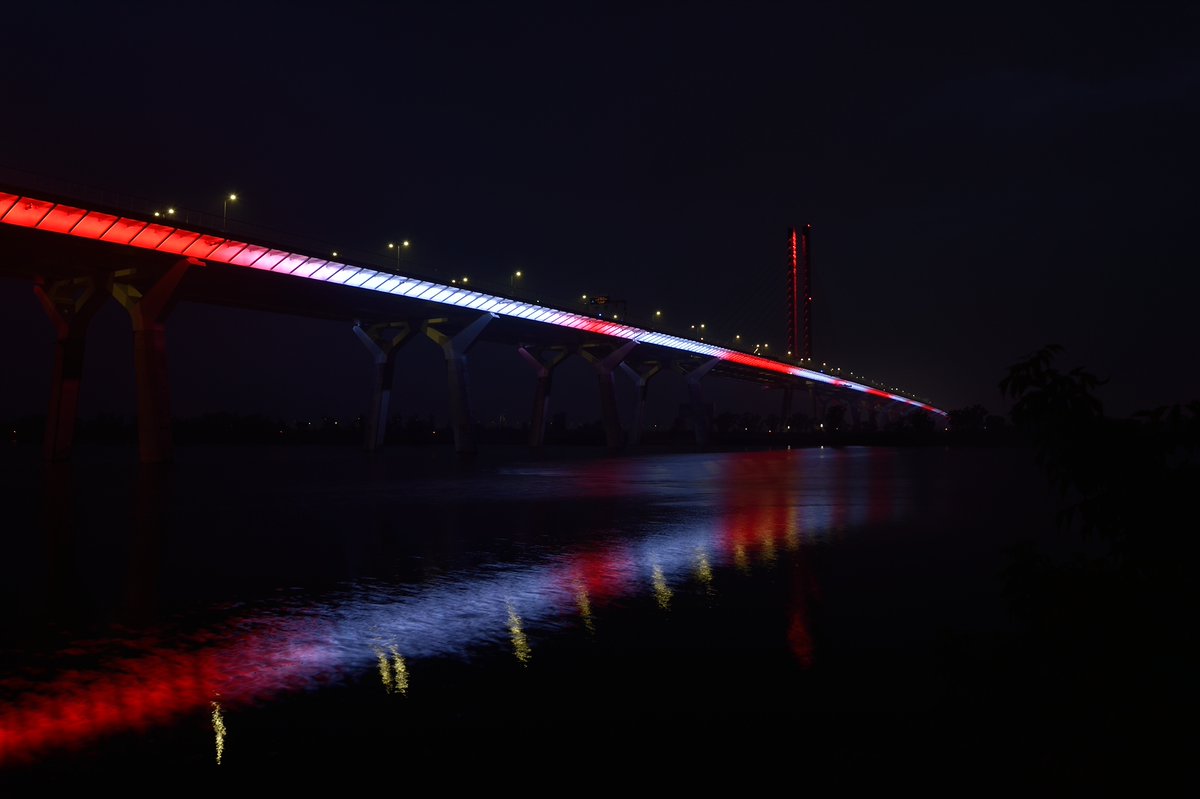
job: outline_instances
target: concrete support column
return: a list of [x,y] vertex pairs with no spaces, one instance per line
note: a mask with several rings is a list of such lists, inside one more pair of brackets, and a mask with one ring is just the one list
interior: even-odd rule
[[896,420],[895,414],[894,403],[889,401],[882,403],[878,406],[877,412],[881,420],[880,425],[881,430],[889,428]]
[[611,449],[619,449],[623,442],[623,436],[620,424],[619,413],[616,402],[613,372],[636,345],[636,341],[631,340],[603,356],[593,353],[586,344],[579,352],[594,366],[597,375],[603,423],[605,429],[607,446]]
[[783,389],[782,393],[781,414],[781,418],[780,422],[781,432],[788,432],[791,418],[794,399],[794,388],[788,387]]
[[814,382],[809,382],[807,385],[811,421],[810,425],[813,432],[818,431],[818,425],[824,420],[821,418],[822,412],[819,408],[817,393]]
[[47,285],[40,279],[35,283],[34,291],[55,328],[56,335],[54,368],[52,380],[50,406],[47,416],[44,443],[44,458],[51,462],[68,460],[70,455],[77,418],[87,328],[93,316],[108,298],[109,290],[108,285],[95,278],[83,278],[78,280],[56,281]]
[[682,364],[677,363],[677,367],[684,374],[687,385],[692,410],[694,430],[696,442],[699,446],[706,446],[710,442],[712,421],[710,408],[704,398],[701,382],[702,378],[720,362],[720,358],[711,358],[687,371]]
[[466,355],[482,332],[494,317],[492,313],[484,313],[457,334],[449,335],[431,326],[447,321],[443,319],[428,320],[423,327],[426,335],[441,347],[447,363],[451,416],[456,452],[462,457],[470,457],[476,454],[477,450],[474,432],[474,424],[470,409]]
[[371,355],[375,369],[371,398],[364,435],[364,447],[369,452],[376,451],[383,446],[388,426],[390,398],[394,382],[395,360],[401,346],[411,338],[412,326],[406,322],[377,323],[364,328],[357,319],[352,329]]
[[645,422],[645,408],[648,391],[648,381],[662,370],[662,364],[658,362],[647,362],[635,367],[623,362],[619,365],[635,383],[636,393],[632,427],[630,433],[629,442],[632,447],[640,444]]
[[554,347],[546,349],[518,346],[518,353],[536,371],[536,379],[530,430],[529,446],[540,449],[544,443],[546,421],[549,415],[553,371],[561,361],[565,359],[569,353],[565,347]]
[[139,452],[142,463],[158,463],[170,460],[172,443],[165,333],[165,321],[174,305],[175,292],[190,266],[203,266],[203,261],[190,257],[179,260],[144,293],[129,281],[132,271],[117,274],[111,288],[113,295],[130,315],[133,327],[134,358],[137,389]]
[[849,408],[853,429],[856,431],[861,430],[862,410],[864,404],[860,401],[851,400],[847,403]]
[[815,421],[818,429],[823,429],[821,426],[825,423],[829,408],[830,402],[830,398],[828,394],[818,390],[814,392],[814,399],[816,411]]

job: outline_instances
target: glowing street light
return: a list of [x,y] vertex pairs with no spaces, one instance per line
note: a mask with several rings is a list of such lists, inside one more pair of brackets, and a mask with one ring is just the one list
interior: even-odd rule
[[228,204],[231,202],[235,202],[239,199],[236,193],[230,193],[223,199],[223,217],[222,230],[225,231],[227,224],[227,214]]
[[397,269],[400,270],[401,260],[401,255],[402,251],[410,246],[410,241],[406,239],[397,244],[394,242],[389,242],[387,246],[389,250],[393,248],[396,252]]
[[515,288],[518,282],[523,276],[523,272],[521,270],[517,270],[510,275],[510,288]]

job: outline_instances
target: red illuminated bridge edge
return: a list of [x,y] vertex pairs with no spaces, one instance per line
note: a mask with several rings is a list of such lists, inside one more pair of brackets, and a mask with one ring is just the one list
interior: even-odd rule
[[512,317],[660,346],[769,372],[788,375],[906,404],[945,417],[946,411],[900,395],[791,364],[682,337],[522,301],[336,261],[117,214],[91,210],[27,196],[0,192],[0,223],[54,233],[271,272],[505,316]]

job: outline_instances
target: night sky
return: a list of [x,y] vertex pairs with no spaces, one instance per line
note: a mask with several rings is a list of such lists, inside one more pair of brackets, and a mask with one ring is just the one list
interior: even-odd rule
[[[1048,342],[1065,345],[1064,366],[1082,365],[1110,380],[1102,398],[1113,415],[1200,397],[1193,310],[1200,283],[1195,237],[1200,177],[1200,13],[1185,4],[1042,8],[1000,4],[925,12],[910,5],[571,3],[318,4],[256,10],[252,4],[20,4],[4,11],[0,165],[219,215],[227,192],[238,191],[237,220],[386,258],[386,242],[407,236],[413,269],[502,286],[520,268],[526,289],[557,305],[585,293],[624,298],[634,319],[661,308],[670,326],[704,322],[714,337],[785,343],[783,263],[788,226],[813,224],[816,358],[886,380],[950,409],[976,404],[1003,411],[996,385],[1008,364]],[[283,416],[352,415],[365,409],[369,361],[345,325],[185,304],[168,327],[176,415],[224,409]],[[6,366],[0,418],[45,411],[53,334],[26,284],[0,280],[0,353]],[[134,413],[127,319],[114,303],[95,322],[81,413]],[[533,381],[516,355],[483,347],[473,363],[478,418],[527,417]],[[410,344],[394,411],[423,413],[444,406],[439,353],[428,341]],[[557,392],[579,420],[598,415],[586,363],[576,361]]]

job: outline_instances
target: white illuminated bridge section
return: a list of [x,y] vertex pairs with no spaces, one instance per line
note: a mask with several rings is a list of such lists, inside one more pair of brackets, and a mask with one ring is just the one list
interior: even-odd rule
[[677,336],[512,299],[354,265],[133,218],[79,208],[35,198],[0,192],[0,223],[266,271],[404,297],[590,332],[700,355],[756,369],[793,376],[906,404],[946,417],[945,411],[913,399],[790,364]]

